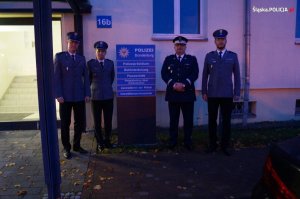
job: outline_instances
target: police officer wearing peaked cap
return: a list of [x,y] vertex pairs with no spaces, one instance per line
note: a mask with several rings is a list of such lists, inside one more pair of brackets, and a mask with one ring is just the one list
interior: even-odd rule
[[108,46],[108,44],[106,42],[102,41],[98,41],[94,43],[94,48],[97,49],[102,49],[107,50]]
[[215,38],[227,38],[225,37],[229,34],[228,33],[227,31],[223,29],[219,29],[219,30],[214,31],[213,36]]
[[215,152],[218,146],[217,139],[217,123],[218,111],[220,107],[220,113],[222,117],[222,130],[220,143],[222,152],[228,156],[230,155],[228,148],[230,144],[231,128],[231,117],[233,100],[238,100],[240,95],[240,87],[241,85],[239,64],[237,54],[226,49],[227,37],[228,32],[223,29],[219,29],[213,32],[213,35],[215,39],[216,50],[207,53],[205,58],[202,76],[202,97],[204,101],[207,101],[208,105],[208,115],[209,147],[207,152]]
[[70,32],[67,34],[68,44],[67,51],[60,52],[55,55],[54,66],[54,81],[55,97],[59,104],[59,110],[61,122],[61,139],[64,149],[64,154],[63,154],[66,159],[70,159],[72,156],[71,152],[70,135],[71,113],[73,109],[74,115],[74,129],[73,150],[80,153],[87,153],[87,151],[82,148],[80,144],[82,132],[85,130],[85,102],[88,102],[90,97],[90,92],[88,76],[85,57],[80,55],[76,53],[80,42],[80,37],[78,33],[74,32]]
[[178,36],[174,38],[173,41],[174,44],[179,44],[186,45],[188,43],[188,39],[182,36]]
[[76,32],[71,32],[67,33],[67,36],[68,40],[78,42],[79,44],[81,37],[80,39],[80,35]]
[[[95,129],[95,135],[97,143],[96,151],[100,152],[106,148],[112,148],[111,137],[112,126],[113,106],[113,101],[114,97],[112,85],[114,81],[115,75],[114,67],[114,63],[111,59],[106,59],[106,54],[108,46],[106,42],[102,41],[98,41],[94,43],[95,52],[96,58],[89,60],[87,64],[89,73],[91,92],[92,90],[91,99],[91,103]],[[101,124],[103,119],[104,123],[104,135],[103,137]],[[104,116],[102,119],[102,111]]]
[[194,83],[198,77],[199,70],[197,60],[195,56],[190,55],[186,54],[186,47],[188,39],[182,36],[178,36],[173,39],[175,54],[170,55],[165,58],[161,71],[162,80],[163,79],[167,86],[165,100],[168,101],[169,113],[170,120],[169,133],[170,137],[169,142],[169,147],[172,149],[176,147],[177,143],[178,134],[178,130],[180,111],[182,111],[184,123],[184,145],[188,150],[192,150],[192,136],[193,124],[194,102],[196,100]]

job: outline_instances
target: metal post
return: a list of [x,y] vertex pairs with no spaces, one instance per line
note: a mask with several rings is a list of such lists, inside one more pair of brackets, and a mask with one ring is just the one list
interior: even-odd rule
[[43,159],[44,167],[45,183],[47,184],[48,192],[48,198],[51,199],[60,198],[60,185],[61,181],[60,172],[59,151],[56,118],[56,112],[55,101],[53,91],[53,58],[52,35],[52,19],[51,0],[33,0],[34,16],[35,43],[36,51],[36,61],[37,73],[39,108],[40,120],[41,136]]
[[247,124],[248,115],[249,109],[248,105],[249,103],[249,99],[250,79],[250,14],[251,12],[250,7],[251,1],[249,0],[245,0],[245,73],[244,92],[244,96],[243,115],[243,126],[246,126]]

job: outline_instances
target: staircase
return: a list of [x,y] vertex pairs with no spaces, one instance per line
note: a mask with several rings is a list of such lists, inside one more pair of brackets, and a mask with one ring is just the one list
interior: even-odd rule
[[36,76],[16,76],[13,80],[6,92],[0,101],[0,114],[3,113],[32,113],[30,114],[38,113],[38,103],[37,84],[37,80]]

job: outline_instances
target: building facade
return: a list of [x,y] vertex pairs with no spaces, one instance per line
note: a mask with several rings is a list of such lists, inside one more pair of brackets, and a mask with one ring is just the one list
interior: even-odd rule
[[[207,104],[201,99],[201,79],[204,60],[206,53],[215,50],[213,31],[220,28],[225,29],[229,32],[227,39],[227,49],[237,53],[240,64],[242,84],[241,101],[235,103],[232,122],[239,123],[243,122],[243,114],[247,116],[247,122],[296,120],[300,119],[300,73],[300,20],[300,1],[290,0],[197,0],[90,0],[91,10],[87,13],[82,13],[83,52],[87,60],[95,57],[93,46],[94,42],[101,40],[106,41],[109,45],[106,57],[115,61],[117,71],[116,54],[116,46],[121,44],[146,45],[155,45],[156,97],[156,126],[166,127],[169,125],[168,106],[164,98],[166,85],[162,80],[160,74],[163,61],[166,56],[174,53],[172,40],[175,36],[182,35],[188,38],[187,53],[197,57],[200,72],[199,78],[196,82],[196,99],[194,115],[194,125],[207,125]],[[28,8],[27,12],[20,10],[18,2],[8,4],[0,3],[0,9],[3,11],[11,9],[15,13],[5,12],[0,15],[0,77],[0,113],[22,113],[25,117],[18,120],[31,120],[36,118],[31,114],[37,109],[25,111],[24,105],[20,102],[5,102],[9,97],[8,91],[13,82],[19,89],[23,83],[19,84],[13,81],[15,77],[24,76],[36,76],[34,50],[33,24],[28,23],[26,28],[21,24],[17,24],[13,21],[34,17],[30,12],[30,2],[25,2]],[[75,30],[76,18],[69,5],[59,1],[55,6],[56,11],[53,15],[53,53],[66,49],[66,33]],[[20,103],[20,109],[5,111],[4,103]],[[92,129],[93,125],[89,104],[87,105],[87,128]],[[117,128],[117,103],[115,103],[113,125]],[[19,46],[22,51],[20,61],[14,57]],[[244,113],[244,104],[245,95],[247,99],[248,111]],[[116,81],[113,90],[117,92]],[[249,84],[249,94],[247,88]]]

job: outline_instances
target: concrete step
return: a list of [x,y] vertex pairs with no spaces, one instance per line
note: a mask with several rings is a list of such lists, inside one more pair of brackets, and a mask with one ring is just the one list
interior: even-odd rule
[[38,112],[39,108],[38,110],[38,105],[34,106],[0,106],[0,113],[31,113]]
[[30,93],[8,93],[4,96],[3,100],[27,100],[25,101],[30,100],[38,100],[38,98],[37,94],[35,95],[34,95]]
[[35,76],[16,76],[13,81],[15,83],[35,83],[35,85],[37,81],[37,77]]
[[34,89],[34,87],[28,88],[12,88],[10,87],[7,92],[10,94],[27,94],[25,93],[35,95],[37,96],[37,90],[36,86]]
[[15,77],[7,90],[7,91],[0,102],[0,113],[31,113],[38,112],[38,102],[37,85],[37,81],[36,76],[19,76]]
[[33,106],[38,105],[38,99],[25,99],[22,97],[18,98],[20,99],[14,98],[13,100],[7,99],[6,99],[0,101],[0,106],[22,106],[26,105]]
[[37,86],[36,82],[22,82],[24,83],[20,82],[13,82],[12,84],[11,82],[10,88],[37,88]]

